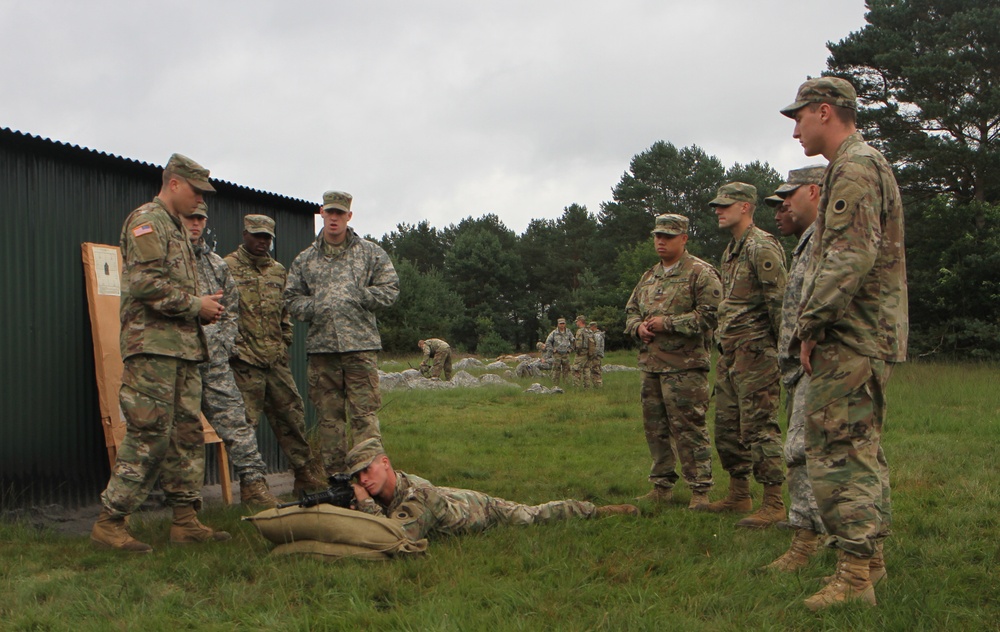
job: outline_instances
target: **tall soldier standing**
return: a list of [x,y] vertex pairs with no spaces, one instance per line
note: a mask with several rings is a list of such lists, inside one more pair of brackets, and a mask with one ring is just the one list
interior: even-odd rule
[[221,293],[200,296],[193,249],[179,218],[193,214],[205,194],[216,191],[209,181],[209,171],[188,157],[173,153],[163,171],[161,189],[155,199],[132,212],[124,222],[119,243],[123,260],[121,308],[121,354],[124,361],[120,401],[127,432],[120,446],[108,485],[101,495],[102,511],[92,530],[91,539],[98,546],[134,552],[151,552],[153,548],[129,535],[124,520],[142,504],[158,477],[164,491],[166,504],[174,509],[170,538],[175,543],[230,539],[229,533],[213,530],[197,521],[196,512],[200,507],[204,472],[204,437],[199,415],[202,387],[198,364],[209,357],[201,322],[215,322],[222,316]]
[[895,363],[906,360],[908,316],[902,199],[892,169],[881,153],[867,144],[856,128],[857,95],[853,86],[842,78],[822,77],[803,82],[794,102],[780,112],[796,121],[793,133],[807,156],[822,155],[830,161],[824,177],[814,238],[817,244],[806,275],[796,334],[801,341],[800,360],[811,380],[805,400],[808,472],[821,516],[839,554],[836,574],[825,587],[804,602],[813,611],[847,600],[876,604],[873,581],[885,576],[883,545],[891,524],[889,469],[880,445],[886,407],[885,390]]
[[552,330],[547,337],[545,343],[546,351],[552,355],[552,367],[551,371],[553,383],[559,385],[563,378],[570,379],[570,365],[569,356],[574,348],[574,335],[567,329],[565,318],[558,318],[556,329]]
[[680,458],[682,473],[692,492],[689,508],[697,508],[707,502],[707,492],[712,486],[711,446],[706,425],[706,415],[710,399],[708,381],[711,357],[710,346],[722,291],[717,271],[710,265],[686,251],[689,219],[683,215],[668,214],[657,217],[653,231],[655,246],[661,261],[642,276],[627,303],[625,332],[640,342],[638,362],[642,375],[641,399],[645,434],[653,462],[649,477],[654,489],[638,499],[661,503],[672,501],[672,489],[678,478],[675,468],[675,453]]

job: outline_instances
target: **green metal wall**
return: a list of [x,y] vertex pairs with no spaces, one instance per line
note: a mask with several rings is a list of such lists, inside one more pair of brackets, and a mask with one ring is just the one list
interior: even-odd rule
[[[3,283],[0,304],[0,357],[3,366],[0,393],[0,508],[56,503],[74,506],[95,502],[109,475],[97,397],[92,343],[81,258],[81,242],[117,245],[122,222],[131,210],[152,199],[159,189],[161,166],[141,163],[0,128],[0,277]],[[274,256],[287,267],[295,256],[315,238],[314,213],[318,205],[214,180],[218,194],[209,199],[211,239],[217,241],[216,251],[225,256],[242,242],[242,216],[252,213],[268,214],[277,221]],[[272,472],[286,466],[267,423],[262,423],[258,433],[261,451]],[[305,398],[304,326],[298,326],[292,353],[292,370]],[[219,479],[210,458],[209,481]],[[312,408],[307,405],[310,427],[313,422]]]

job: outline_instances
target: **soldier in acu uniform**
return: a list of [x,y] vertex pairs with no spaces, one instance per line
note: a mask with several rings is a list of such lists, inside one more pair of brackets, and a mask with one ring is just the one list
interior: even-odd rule
[[267,215],[252,214],[244,217],[243,244],[225,258],[238,287],[240,299],[239,340],[231,365],[245,404],[247,421],[255,429],[263,412],[295,475],[293,490],[298,493],[315,491],[328,487],[317,473],[322,469],[307,440],[304,405],[289,366],[289,348],[293,340],[292,322],[282,298],[287,275],[285,268],[271,256],[270,251],[275,235],[275,221]]
[[594,354],[589,363],[589,370],[592,383],[594,388],[602,388],[603,384],[602,367],[602,363],[605,353],[605,332],[600,330],[597,322],[593,321],[588,324],[594,343]]
[[382,348],[374,311],[392,306],[399,294],[399,279],[388,256],[377,244],[360,238],[347,224],[353,216],[351,209],[352,196],[344,192],[328,191],[323,196],[322,214],[324,226],[316,241],[297,256],[291,267],[285,293],[286,303],[293,316],[309,324],[306,346],[309,357],[309,386],[310,398],[318,413],[323,462],[328,474],[340,472],[345,468],[344,459],[349,448],[347,426],[349,413],[354,443],[381,436],[377,412],[381,405],[376,353]]
[[223,316],[215,323],[205,325],[204,329],[208,344],[209,360],[199,366],[202,378],[203,390],[201,409],[208,421],[223,440],[239,479],[241,503],[274,507],[279,502],[270,492],[265,476],[266,467],[260,455],[254,429],[248,424],[242,396],[235,381],[229,362],[236,352],[239,315],[239,292],[228,265],[205,242],[204,233],[207,222],[207,205],[201,202],[194,214],[181,218],[191,240],[197,263],[198,279],[202,291],[212,293],[222,292]]
[[229,533],[214,530],[197,521],[204,475],[204,439],[199,413],[202,391],[199,363],[209,359],[201,322],[214,323],[224,314],[220,293],[202,295],[198,284],[195,256],[180,218],[194,213],[204,194],[215,192],[206,169],[187,157],[174,153],[163,170],[161,190],[153,201],[134,210],[124,222],[119,243],[123,260],[121,308],[121,354],[124,361],[120,401],[127,428],[107,487],[101,495],[102,510],[90,536],[97,546],[136,552],[151,552],[152,547],[133,538],[126,529],[125,519],[142,504],[158,477],[164,491],[166,505],[173,507],[173,523],[170,530],[170,542],[183,543],[230,539]]
[[807,156],[822,155],[830,162],[824,176],[815,233],[815,249],[806,273],[796,330],[803,369],[811,378],[805,397],[807,468],[822,520],[839,554],[837,571],[828,584],[804,603],[814,611],[845,600],[876,604],[873,584],[886,576],[882,546],[891,524],[889,469],[880,444],[886,408],[886,387],[895,364],[907,358],[908,310],[904,242],[904,216],[900,192],[890,166],[881,153],[867,144],[856,128],[857,95],[853,86],[842,78],[822,77],[801,84],[794,102],[780,112],[795,121],[793,136],[799,140]]
[[574,518],[590,518],[615,514],[638,515],[639,509],[631,505],[616,505],[597,507],[590,502],[571,500],[553,501],[532,507],[490,496],[477,491],[435,486],[425,479],[399,471],[394,470],[378,439],[369,439],[355,445],[346,457],[348,472],[357,477],[354,485],[357,509],[369,514],[389,517],[401,523],[408,536],[415,541],[433,535],[455,535],[480,532],[497,525],[530,525]]
[[754,225],[753,219],[757,198],[756,188],[740,181],[721,186],[710,204],[715,210],[720,229],[729,231],[733,237],[722,256],[723,299],[719,306],[716,336],[720,349],[716,370],[715,441],[721,464],[731,477],[727,498],[698,507],[702,511],[717,512],[727,511],[748,512],[752,507],[749,486],[750,473],[765,487],[764,501],[757,512],[740,520],[737,526],[753,528],[767,527],[786,518],[781,488],[783,481],[781,431],[777,421],[780,389],[776,350],[785,280],[784,252],[775,238]]
[[556,329],[552,330],[545,340],[546,351],[551,354],[551,372],[553,384],[559,385],[563,379],[570,379],[570,362],[569,357],[574,348],[574,336],[567,328],[565,318],[558,318]]
[[638,364],[642,374],[641,398],[645,435],[653,462],[649,477],[654,489],[638,499],[661,503],[670,502],[678,476],[675,470],[675,454],[680,458],[682,473],[692,492],[689,509],[704,505],[712,485],[711,447],[706,424],[706,415],[709,404],[708,374],[710,369],[712,332],[715,326],[721,289],[718,273],[711,265],[686,251],[689,219],[681,215],[667,214],[657,217],[653,231],[655,246],[661,261],[642,275],[626,306],[626,333],[640,342]]

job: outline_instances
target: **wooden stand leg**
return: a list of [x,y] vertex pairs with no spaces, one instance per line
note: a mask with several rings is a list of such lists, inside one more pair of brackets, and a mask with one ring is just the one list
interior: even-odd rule
[[232,487],[228,457],[226,450],[222,441],[217,442],[217,453],[220,472],[220,481],[222,498],[225,504],[229,505],[233,504]]

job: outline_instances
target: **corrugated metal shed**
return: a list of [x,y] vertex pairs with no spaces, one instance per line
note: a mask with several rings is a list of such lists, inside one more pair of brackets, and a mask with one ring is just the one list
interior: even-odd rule
[[[0,128],[0,213],[4,228],[0,233],[0,274],[3,280],[3,298],[0,302],[0,356],[3,368],[0,393],[0,508],[59,502],[71,506],[95,502],[109,475],[97,400],[92,344],[79,245],[85,241],[117,245],[123,220],[131,210],[152,199],[159,189],[162,167]],[[242,242],[242,216],[252,213],[270,214],[277,222],[274,256],[286,266],[315,237],[314,220],[317,204],[220,181],[212,181],[219,193],[210,199],[209,239],[217,241],[216,251],[225,256]],[[261,451],[273,472],[286,466],[267,424],[262,423],[258,433]],[[298,327],[292,353],[293,372],[306,399],[304,327]],[[217,480],[217,473],[210,469],[209,480]],[[310,426],[314,414],[308,405]]]

